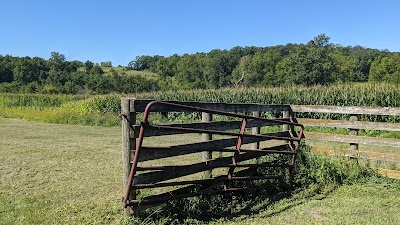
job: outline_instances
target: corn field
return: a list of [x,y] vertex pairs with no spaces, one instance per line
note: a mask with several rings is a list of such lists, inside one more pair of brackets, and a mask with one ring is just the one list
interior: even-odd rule
[[171,100],[184,101],[198,101],[215,102],[238,103],[278,104],[316,105],[354,106],[367,106],[400,107],[400,91],[399,86],[386,84],[355,84],[351,85],[316,86],[308,87],[301,87],[297,86],[291,87],[269,88],[248,88],[209,90],[177,91],[173,91],[149,93],[140,94],[136,98],[149,99]]
[[[88,96],[70,95],[42,95],[30,94],[26,95],[20,94],[0,94],[0,108],[6,109],[17,108],[49,110],[55,112],[59,111],[65,114],[71,113],[76,117],[80,115],[88,116],[92,114],[109,116],[118,114],[120,111],[120,101],[121,97],[135,97],[141,99],[189,101],[240,103],[277,104],[316,105],[355,106],[386,107],[400,107],[400,90],[398,85],[382,84],[367,84],[348,84],[324,86],[301,87],[303,86],[268,88],[229,88],[214,90],[209,89],[201,90],[188,90],[142,93],[135,96],[107,95]],[[377,121],[400,122],[400,117],[380,116],[363,116],[360,120]],[[346,116],[335,114],[319,114],[315,113],[302,115],[300,117],[334,119],[347,119]]]

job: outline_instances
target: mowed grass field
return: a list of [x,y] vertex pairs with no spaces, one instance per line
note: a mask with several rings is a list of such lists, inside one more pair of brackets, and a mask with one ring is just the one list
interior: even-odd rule
[[58,224],[81,223],[89,224],[98,223],[117,223],[121,215],[121,207],[120,202],[122,186],[121,179],[120,129],[90,126],[68,125],[62,125],[28,122],[16,119],[0,119],[0,153],[1,157],[0,172],[0,224]]
[[[123,218],[122,206],[120,202],[122,195],[121,132],[119,127],[112,128],[92,126],[49,124],[0,117],[0,224],[125,224],[130,222]],[[225,218],[210,222],[216,224],[400,224],[400,183],[395,181],[389,182],[385,179],[373,178],[376,180],[362,182],[358,184],[337,186],[329,186],[319,191],[315,191],[313,186],[299,190],[290,197],[282,199],[275,203],[255,204],[250,215],[245,214],[229,219]],[[179,142],[179,137],[168,137],[168,142]],[[157,139],[156,142],[165,143],[165,139]]]

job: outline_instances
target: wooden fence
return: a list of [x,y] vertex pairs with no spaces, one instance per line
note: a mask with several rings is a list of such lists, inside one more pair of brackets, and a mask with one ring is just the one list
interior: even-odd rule
[[[300,124],[292,121],[289,105],[230,104],[220,103],[176,102],[158,102],[147,100],[123,99],[121,115],[123,119],[122,128],[124,183],[125,193],[123,201],[126,215],[130,215],[132,208],[137,209],[155,205],[169,200],[200,195],[221,193],[242,190],[233,183],[249,180],[284,179],[293,172],[295,157],[299,149],[304,127]],[[166,112],[192,112],[201,113],[203,119],[199,122],[180,124],[158,124],[150,120],[151,113],[158,115]],[[201,134],[198,139],[194,136],[182,137],[164,146],[149,146],[150,141],[145,144],[142,144],[154,137],[182,134],[197,133]],[[156,188],[161,189],[161,193],[153,192],[148,196],[137,196],[138,191],[147,188]],[[268,119],[261,116],[261,112],[279,112],[283,117],[275,119]],[[259,132],[263,126],[280,126],[280,131],[276,132],[263,133]],[[165,158],[176,158],[186,156],[181,162],[177,161],[167,165],[163,165]],[[194,162],[186,155],[199,153],[199,157],[194,157]],[[258,173],[257,168],[264,168],[268,173]],[[214,159],[212,152],[216,152],[219,156]],[[221,117],[213,122],[213,115]],[[138,123],[137,118],[140,114],[142,122]],[[168,143],[168,138],[163,137],[163,141]],[[213,135],[219,135],[214,140]],[[180,141],[185,143],[175,143]],[[171,189],[164,190],[167,187]]]
[[[187,106],[227,112],[237,112],[251,114],[254,118],[247,122],[247,127],[251,128],[251,134],[256,136],[249,136],[242,144],[252,144],[243,160],[253,159],[259,156],[250,156],[252,150],[259,150],[271,153],[278,151],[290,154],[297,150],[295,143],[298,137],[293,126],[300,124],[311,127],[343,128],[348,129],[348,135],[307,132],[307,127],[304,134],[306,139],[322,141],[348,143],[348,147],[344,153],[349,156],[400,164],[400,152],[389,153],[370,151],[365,151],[361,148],[362,144],[381,146],[400,147],[400,139],[358,136],[359,129],[389,131],[400,131],[400,123],[367,122],[359,120],[360,115],[400,116],[400,108],[380,107],[350,107],[328,106],[280,105],[238,104],[190,102],[173,102]],[[165,185],[165,180],[171,179],[188,175],[194,172],[203,172],[203,176],[210,185],[203,185],[207,187],[212,186],[208,179],[213,178],[212,169],[224,166],[231,168],[237,164],[231,162],[232,157],[224,157],[212,159],[212,151],[234,152],[226,148],[237,144],[237,138],[233,138],[221,140],[213,140],[213,133],[208,131],[227,131],[240,127],[243,122],[239,121],[213,121],[213,113],[202,111],[202,119],[201,123],[183,124],[173,124],[169,127],[179,127],[180,131],[159,126],[150,127],[137,121],[138,116],[142,114],[151,100],[122,99],[121,103],[122,109],[121,114],[123,118],[122,127],[124,188],[126,192],[132,170],[133,161],[141,127],[147,129],[143,137],[153,137],[186,133],[185,129],[197,129],[196,133],[202,133],[200,140],[186,140],[192,144],[170,146],[163,148],[154,148],[144,147],[148,153],[140,156],[139,162],[197,152],[202,152],[201,163],[182,166],[172,166],[166,167],[158,166],[141,166],[139,170],[152,169],[147,177],[139,173],[132,177],[132,183],[133,189],[129,189],[128,198],[124,200],[125,206],[153,205],[161,201],[172,199],[171,191],[155,196],[159,200],[145,199],[137,199],[137,190],[144,188],[162,187],[181,184],[193,184],[193,182],[185,181],[175,181]],[[299,118],[303,113],[323,113],[346,114],[350,115],[349,120],[330,120]],[[152,112],[164,113],[169,112],[192,112],[193,109],[172,107],[160,104],[153,107]],[[274,125],[282,125],[282,131],[268,135],[276,138],[255,137],[260,134],[260,127]],[[258,121],[253,119],[261,117],[264,112],[272,112],[280,114],[279,119],[273,123],[265,121]],[[384,173],[400,178],[400,172],[392,170],[380,170]],[[282,141],[266,147],[260,145],[261,141]],[[334,154],[343,154],[326,147],[317,149]],[[249,175],[243,172],[235,174],[240,180]],[[194,196],[187,193],[182,195],[182,190],[172,194],[178,196]],[[186,171],[186,172],[171,173],[162,170],[168,169]],[[264,163],[264,166],[278,167],[274,163]],[[132,211],[129,207],[124,210],[127,215],[131,215]],[[225,183],[226,179],[226,177],[214,177]],[[284,168],[290,168],[293,164],[280,165]],[[196,180],[194,182],[201,183],[204,181]],[[187,173],[187,169],[194,171]],[[246,164],[247,168],[253,166]],[[278,177],[269,176],[273,179]],[[163,149],[168,151],[158,151]]]
[[[348,129],[348,135],[310,132],[305,129],[305,135],[306,139],[321,141],[348,143],[348,148],[336,149],[329,147],[315,146],[316,150],[327,152],[329,154],[342,154],[352,157],[357,157],[375,161],[386,162],[395,165],[398,169],[400,165],[400,148],[398,152],[389,151],[377,151],[381,149],[385,150],[388,147],[400,147],[400,139],[392,138],[383,138],[363,136],[358,135],[360,129],[376,131],[400,131],[400,123],[360,121],[360,116],[365,115],[392,116],[400,116],[400,108],[388,107],[376,107],[332,106],[302,105],[291,105],[292,112],[296,115],[297,121],[307,127],[345,128]],[[300,113],[312,113],[343,114],[350,115],[349,120],[329,120],[302,118],[298,117]],[[394,178],[400,178],[400,171],[380,168],[380,172]],[[362,149],[360,145],[367,145],[369,149]]]

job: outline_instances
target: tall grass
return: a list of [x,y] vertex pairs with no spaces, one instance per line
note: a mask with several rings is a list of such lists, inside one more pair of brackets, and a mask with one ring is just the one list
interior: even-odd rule
[[116,95],[98,96],[47,95],[42,95],[30,94],[26,95],[18,94],[0,94],[0,116],[12,118],[18,118],[36,121],[52,123],[89,125],[108,126],[120,126],[120,120],[118,116],[120,106],[120,97]]
[[34,107],[38,108],[59,107],[64,103],[78,100],[88,98],[84,96],[74,95],[55,95],[33,94],[0,94],[0,107],[8,108],[15,107]]

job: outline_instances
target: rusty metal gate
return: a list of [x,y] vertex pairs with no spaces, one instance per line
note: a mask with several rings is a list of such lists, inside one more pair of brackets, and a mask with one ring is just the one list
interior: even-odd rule
[[[129,105],[130,100],[125,100],[128,104],[123,105],[122,116],[129,125],[130,140],[136,141],[136,145],[129,157],[130,161],[130,167],[129,176],[125,182],[126,186],[123,201],[124,208],[159,204],[171,200],[195,196],[237,191],[242,189],[233,186],[233,181],[259,180],[266,179],[281,179],[282,175],[254,175],[255,169],[270,167],[287,169],[289,174],[294,169],[296,155],[299,151],[299,147],[303,136],[304,126],[293,121],[291,117],[272,119],[265,118],[256,113],[249,115],[229,112],[222,110],[215,110],[220,108],[227,109],[226,104],[221,107],[214,103],[195,103],[134,100],[136,105]],[[161,125],[150,123],[151,112],[172,112],[170,111],[202,113],[204,115],[216,115],[223,116],[226,120],[222,121],[182,124],[167,124]],[[228,137],[200,142],[181,145],[165,146],[144,146],[145,137],[182,134],[195,133]],[[219,158],[212,159],[210,154],[205,160],[196,163],[177,165],[159,165],[158,161],[148,164],[144,163],[150,160],[158,160],[163,158],[196,153],[200,152],[219,152]],[[136,193],[139,189],[164,188],[166,187],[172,188],[165,192],[151,195],[138,199]],[[289,162],[284,163],[275,161],[263,162],[256,160],[261,157],[269,154],[282,155],[288,155]],[[189,175],[211,170],[218,168],[225,168],[226,173],[215,176],[209,174],[200,178],[192,177],[182,180],[181,178]],[[138,126],[131,120],[136,118],[128,116],[140,105],[145,106],[142,120]],[[265,126],[276,126],[281,124],[285,130],[278,132],[261,134],[259,128]],[[267,147],[260,148],[259,142],[274,142]],[[246,148],[242,145],[256,143],[256,147]],[[249,128],[258,128],[258,132],[249,133]],[[287,109],[287,106],[271,106],[277,109]],[[241,105],[241,109],[246,109],[245,105]],[[254,108],[253,105],[248,109]]]

